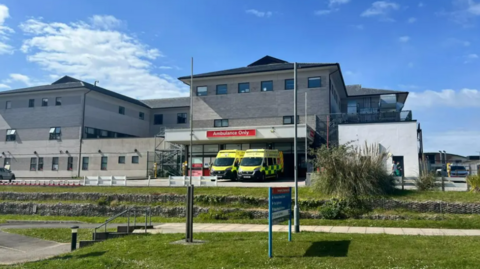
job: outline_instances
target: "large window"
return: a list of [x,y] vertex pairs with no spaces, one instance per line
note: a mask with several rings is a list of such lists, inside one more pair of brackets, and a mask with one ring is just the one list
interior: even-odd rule
[[83,157],[82,160],[82,170],[88,170],[89,164],[89,157]]
[[52,127],[51,129],[50,127],[49,136],[49,140],[57,140],[61,139],[61,128],[59,127]]
[[227,85],[225,84],[221,85],[217,85],[216,88],[216,93],[217,95],[226,94],[228,93]]
[[273,81],[262,81],[261,84],[261,91],[273,91]]
[[163,114],[155,114],[154,117],[154,125],[162,125],[163,123]]
[[310,77],[312,78],[308,78],[308,88],[312,88],[321,87],[321,78],[319,77]]
[[125,115],[125,107],[119,106],[119,114]]
[[118,159],[118,163],[121,164],[125,164],[125,156],[119,156]]
[[187,113],[178,113],[177,116],[177,123],[180,124],[185,124],[187,121]]
[[214,127],[228,127],[229,125],[229,123],[228,119],[217,119],[219,120],[214,120]]
[[121,133],[93,128],[89,127],[85,127],[85,130],[84,137],[88,139],[91,138],[119,138],[134,137],[136,136]]
[[59,158],[57,157],[53,157],[52,160],[52,171],[58,171]]
[[29,107],[34,107],[35,105],[35,99],[29,99]]
[[30,167],[30,171],[36,171],[37,167],[37,159],[38,158],[35,157],[31,158]]
[[294,79],[286,79],[285,82],[285,90],[293,90],[294,88]]
[[44,107],[48,106],[48,98],[43,98],[42,101],[42,106]]
[[8,166],[11,165],[11,158],[4,158],[4,167],[8,165]]
[[38,171],[43,171],[44,162],[43,159],[44,161],[43,157],[39,157],[38,160]]
[[144,120],[145,119],[145,115],[144,112],[139,112],[139,119]]
[[11,108],[11,101],[6,101],[6,107],[4,108],[9,109]]
[[73,169],[73,157],[68,157],[67,160],[67,169],[68,171],[72,171]]
[[62,98],[60,97],[56,97],[55,104],[57,106],[61,106],[62,104]]
[[239,83],[238,86],[238,93],[249,93],[250,91],[249,83],[248,82],[246,83]]
[[107,170],[108,158],[109,157],[104,157],[106,156],[102,157],[101,158],[101,170]]
[[[283,119],[283,124],[285,125],[294,124],[294,116],[284,116]],[[297,125],[299,122],[299,116],[297,116]]]
[[16,139],[16,130],[14,129],[9,129],[8,131],[7,129],[6,136],[6,141],[15,141]]
[[132,156],[131,162],[133,163],[131,164],[138,164],[139,162],[139,156]]
[[197,96],[205,96],[209,93],[207,92],[208,90],[207,86],[200,86],[198,87],[197,88],[197,93],[196,91]]

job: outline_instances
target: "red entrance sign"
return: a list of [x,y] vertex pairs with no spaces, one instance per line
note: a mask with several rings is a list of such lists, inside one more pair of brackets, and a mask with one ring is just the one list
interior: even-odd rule
[[290,193],[290,187],[274,187],[270,188],[272,189],[272,194],[281,194]]
[[206,133],[207,138],[214,138],[233,137],[241,137],[256,136],[256,130],[254,129],[250,129],[248,130],[235,130],[211,131],[207,131],[207,135]]

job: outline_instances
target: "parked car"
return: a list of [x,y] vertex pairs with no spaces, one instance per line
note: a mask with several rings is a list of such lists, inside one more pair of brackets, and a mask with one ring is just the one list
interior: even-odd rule
[[468,172],[466,168],[464,166],[456,165],[450,167],[450,177],[466,177],[468,176]]
[[13,173],[9,170],[5,168],[0,168],[0,181],[3,180],[9,180],[9,182],[13,182],[11,181],[15,180],[15,174]]

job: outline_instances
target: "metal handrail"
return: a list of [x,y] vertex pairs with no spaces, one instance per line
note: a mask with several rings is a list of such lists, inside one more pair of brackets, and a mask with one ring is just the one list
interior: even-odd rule
[[[136,209],[134,208],[130,208],[108,219],[102,224],[96,227],[95,227],[93,240],[95,241],[96,240],[96,236],[97,230],[101,228],[101,227],[105,227],[105,234],[107,231],[107,224],[119,217],[125,215],[123,214],[130,213],[131,209],[132,210],[134,211],[134,228],[136,225],[136,216],[137,218]],[[149,207],[145,209],[145,233],[147,230],[147,221],[149,218],[150,225],[152,224],[151,219],[152,215],[151,211],[151,207]],[[130,233],[130,214],[128,216],[127,229],[127,233]]]
[[[107,231],[107,224],[114,220],[115,219],[125,214],[130,212],[131,209],[128,209],[106,220],[105,223],[102,224],[95,228],[94,233],[94,237],[93,239],[95,242],[96,238],[97,229],[99,229],[104,226],[105,228],[105,234]],[[129,228],[130,216],[128,216],[128,230]]]

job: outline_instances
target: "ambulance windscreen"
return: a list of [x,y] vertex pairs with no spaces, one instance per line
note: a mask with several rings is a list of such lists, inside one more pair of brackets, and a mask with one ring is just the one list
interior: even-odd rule
[[220,166],[218,167],[225,166],[231,166],[233,163],[235,159],[236,158],[216,158],[213,165],[216,166]]
[[247,158],[243,158],[240,165],[243,166],[260,166],[262,163],[263,158],[259,157],[245,157]]

